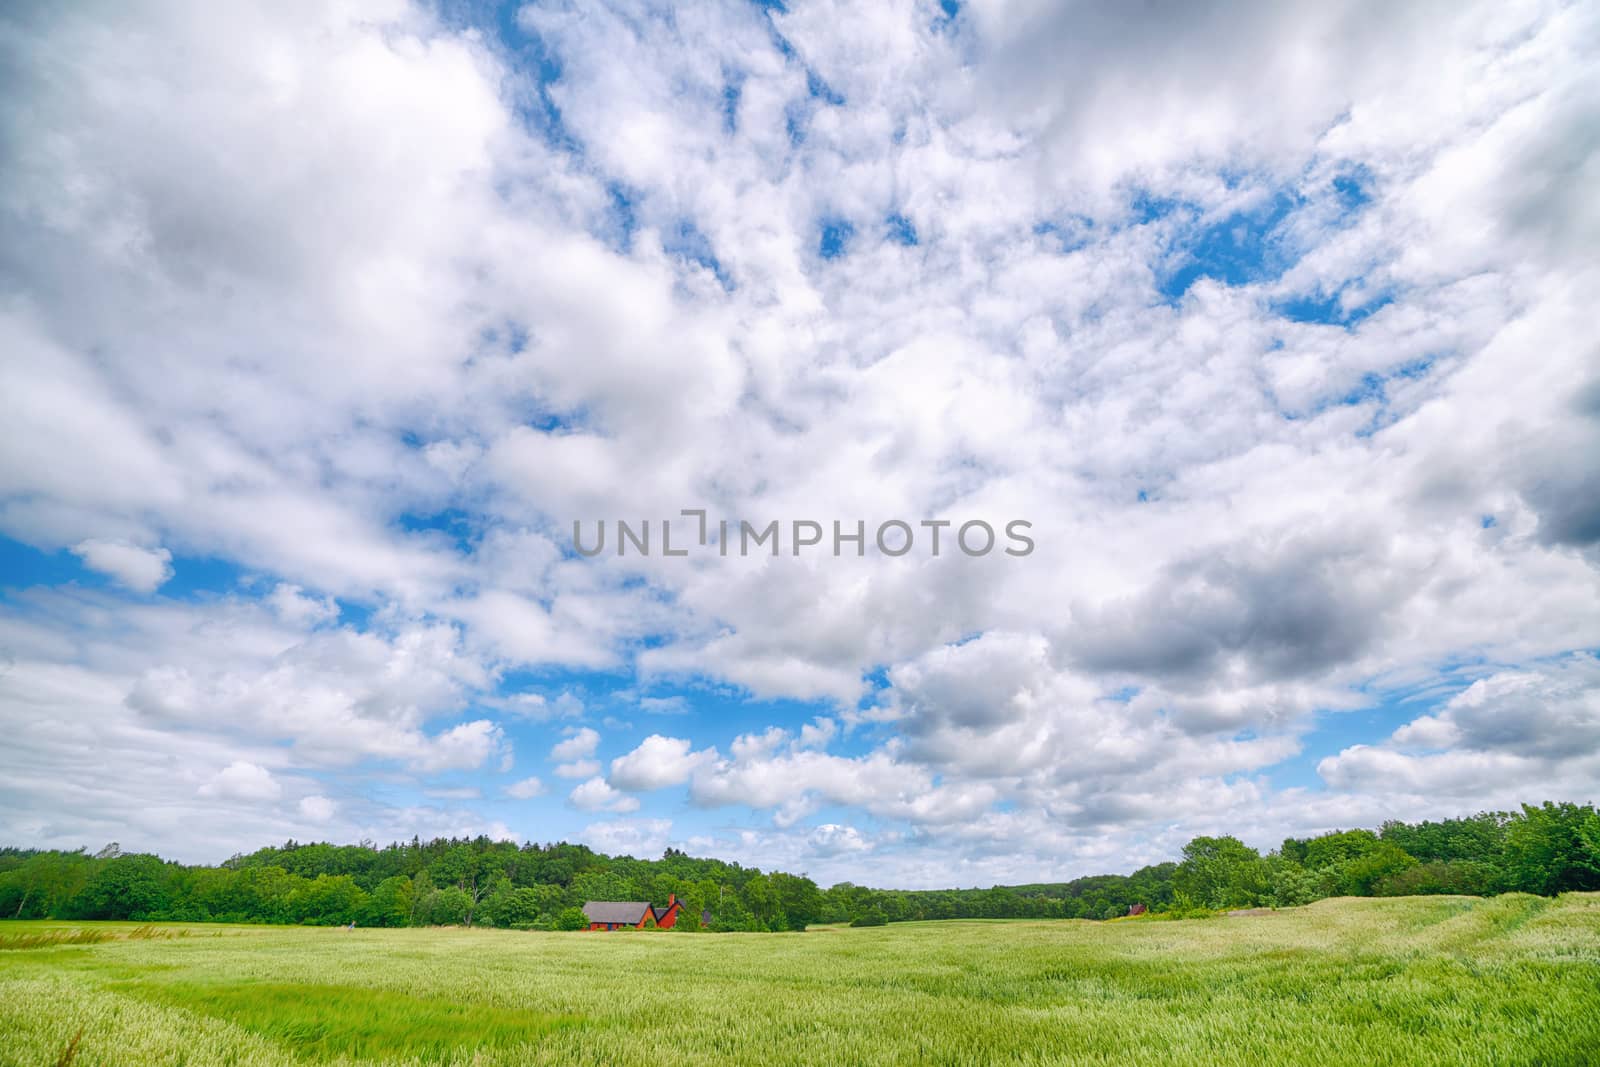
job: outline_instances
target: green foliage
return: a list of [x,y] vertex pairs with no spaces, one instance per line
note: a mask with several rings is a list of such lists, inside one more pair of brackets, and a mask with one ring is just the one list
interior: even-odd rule
[[1335,894],[1337,889],[1337,877],[1334,872],[1309,870],[1295,862],[1281,860],[1274,869],[1271,877],[1270,904],[1275,907],[1288,907],[1301,906]]
[[730,894],[724,896],[714,907],[711,929],[716,932],[751,932],[760,930],[759,922],[738,894]]
[[1384,823],[1380,835],[1383,840],[1395,845],[1423,863],[1456,861],[1461,860],[1499,864],[1503,851],[1507,828],[1514,817],[1506,813],[1486,812],[1463,818],[1409,824],[1392,820]]
[[121,855],[106,861],[88,881],[84,888],[67,906],[73,917],[108,920],[143,919],[162,916],[171,902],[170,875],[160,858],[152,855]]
[[1523,805],[1522,817],[1513,819],[1507,828],[1504,861],[1507,889],[1547,895],[1568,891],[1600,889],[1600,865],[1590,847],[1591,820],[1596,816],[1593,807],[1547,802],[1541,806]]
[[1183,859],[1172,876],[1175,894],[1193,906],[1215,909],[1247,907],[1263,903],[1269,895],[1269,871],[1257,851],[1231,836],[1194,838],[1183,849]]
[[294,921],[310,925],[344,925],[364,915],[368,909],[369,899],[349,875],[329,875],[324,873],[318,875],[295,891],[291,899],[291,911]]
[[843,882],[823,891],[806,875],[766,872],[670,849],[658,860],[609,857],[572,843],[520,845],[485,837],[342,846],[292,842],[233,857],[218,867],[187,867],[147,855],[124,855],[114,844],[96,853],[0,848],[0,918],[169,920],[392,927],[419,925],[487,925],[523,929],[552,929],[564,912],[592,900],[644,900],[660,906],[674,893],[684,903],[678,929],[697,930],[702,908],[712,912],[712,931],[783,931],[881,916],[886,923],[955,918],[1106,918],[1124,915],[1137,903],[1156,913],[1196,914],[1262,905],[1290,907],[1337,895],[1492,894],[1512,889],[1545,895],[1600,887],[1600,817],[1591,806],[1549,803],[1514,813],[1482,813],[1464,818],[1409,824],[1390,820],[1378,832],[1356,829],[1285,840],[1278,851],[1264,857],[1234,837],[1196,837],[1184,849],[1182,863],[1156,864],[1127,875],[1092,875],[1066,882],[925,891],[881,890]]
[[869,927],[886,925],[888,921],[886,914],[881,907],[872,906],[864,910],[853,918],[849,925],[853,927]]
[[513,888],[509,882],[505,882],[497,892],[485,902],[481,910],[481,919],[493,926],[526,929],[539,919],[542,909],[541,893],[530,887]]
[[396,927],[409,925],[414,908],[414,889],[412,881],[398,874],[385,879],[374,888],[368,899],[366,911],[361,921],[365,925],[383,927]]
[[589,925],[587,915],[578,907],[568,907],[559,912],[555,920],[555,929],[562,931],[575,931],[584,929]]
[[1415,859],[1393,844],[1385,842],[1378,844],[1372,849],[1343,863],[1342,889],[1350,895],[1367,896],[1374,895],[1376,886],[1386,879],[1396,876],[1417,863]]
[[1487,896],[1497,891],[1499,871],[1490,863],[1468,860],[1451,860],[1418,863],[1380,879],[1373,888],[1376,896],[1398,896],[1444,894]]
[[697,933],[702,931],[701,911],[699,907],[685,903],[679,912],[678,917],[672,929],[677,932]]
[[443,889],[434,890],[419,904],[417,921],[421,924],[442,925],[461,925],[465,923],[473,902],[466,892],[455,886],[448,886]]
[[1332,867],[1342,867],[1373,852],[1379,845],[1379,836],[1370,830],[1337,831],[1319,836],[1307,842],[1302,862],[1305,867],[1313,869]]

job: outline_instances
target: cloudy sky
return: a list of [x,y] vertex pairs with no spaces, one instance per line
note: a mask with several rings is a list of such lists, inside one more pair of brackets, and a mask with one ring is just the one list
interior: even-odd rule
[[[1600,6],[1578,3],[1079,4],[1016,0],[691,5],[274,3],[5,4],[0,30],[0,842],[94,849],[107,842],[205,862],[286,838],[348,841],[480,832],[653,856],[665,847],[883,886],[982,885],[1134,869],[1209,831],[1272,847],[1284,834],[1600,794],[1600,196]],[[870,531],[886,520],[1031,522],[1032,554],[881,553]],[[681,545],[697,534],[682,508],[783,529],[781,553],[660,555],[660,520]],[[574,553],[573,520],[656,524],[653,554]],[[868,524],[865,551],[789,550],[793,520]]]

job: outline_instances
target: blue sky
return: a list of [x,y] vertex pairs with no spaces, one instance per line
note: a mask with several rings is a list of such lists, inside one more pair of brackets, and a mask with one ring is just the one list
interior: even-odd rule
[[[126,5],[0,14],[7,67],[0,176],[0,388],[11,401],[0,448],[0,841],[141,848],[201,861],[286,838],[351,841],[484,833],[654,856],[667,847],[882,886],[989,885],[1129,869],[1173,856],[1190,835],[1227,831],[1269,848],[1285,835],[1550,799],[1595,800],[1600,777],[1600,384],[1592,356],[1594,101],[1585,79],[1597,18],[1586,5],[1218,5],[1154,13],[1113,5],[892,3],[865,15],[820,3],[588,6],[390,2],[361,14],[277,5],[178,10]],[[674,546],[693,539],[685,508],[781,529],[781,554],[579,555],[572,523],[672,521]],[[966,555],[948,541],[963,523],[1029,521],[1032,552]],[[864,553],[790,550],[795,521],[867,528]],[[870,533],[891,520],[916,533],[906,555],[879,552]],[[951,522],[935,556],[924,522]]]

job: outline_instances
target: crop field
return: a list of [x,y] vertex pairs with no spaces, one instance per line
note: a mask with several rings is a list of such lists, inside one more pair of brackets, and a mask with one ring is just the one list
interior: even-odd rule
[[1574,1065],[1600,1063],[1600,894],[1572,894],[1553,900],[1529,896],[1338,899],[1265,915],[1185,921],[967,921],[811,930],[803,934],[543,933],[457,929],[407,930],[0,922],[0,1062],[7,1065],[408,1063],[491,1064],[928,1064],[1371,1065],[1393,1064]]

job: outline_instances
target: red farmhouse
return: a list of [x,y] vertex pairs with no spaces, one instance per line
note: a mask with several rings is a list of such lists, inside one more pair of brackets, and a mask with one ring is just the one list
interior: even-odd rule
[[652,927],[669,929],[675,926],[682,906],[671,893],[667,907],[659,909],[646,902],[620,902],[592,901],[585,904],[582,909],[589,920],[588,930],[646,929]]

